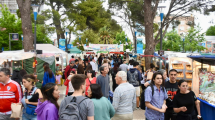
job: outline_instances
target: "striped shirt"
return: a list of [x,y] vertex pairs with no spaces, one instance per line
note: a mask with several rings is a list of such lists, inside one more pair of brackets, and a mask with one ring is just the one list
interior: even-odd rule
[[127,82],[128,83],[123,83],[121,84],[115,89],[113,97],[113,106],[115,110],[115,114],[128,114],[133,113],[134,109],[135,111],[136,105],[136,94],[135,89],[132,85]]
[[12,80],[9,80],[8,83],[4,84],[0,82],[0,114],[2,113],[11,114],[11,103],[21,103],[22,95],[22,93],[20,85],[16,82]]

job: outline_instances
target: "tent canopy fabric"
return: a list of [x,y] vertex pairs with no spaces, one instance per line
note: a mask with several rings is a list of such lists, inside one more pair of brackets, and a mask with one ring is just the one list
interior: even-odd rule
[[215,55],[189,55],[191,56],[186,56],[194,60],[204,64],[215,65]]
[[81,54],[83,52],[76,47],[73,47],[73,48],[69,50],[71,54],[72,53],[75,54],[73,53],[77,54]]
[[36,49],[38,50],[42,50],[43,55],[45,53],[49,53],[49,54],[53,53],[54,54],[58,54],[67,55],[68,53],[56,47],[51,44],[36,44]]

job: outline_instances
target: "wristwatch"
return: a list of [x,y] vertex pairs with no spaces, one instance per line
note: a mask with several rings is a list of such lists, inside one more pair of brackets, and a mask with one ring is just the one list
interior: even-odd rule
[[199,116],[198,114],[197,117],[201,118],[200,114]]

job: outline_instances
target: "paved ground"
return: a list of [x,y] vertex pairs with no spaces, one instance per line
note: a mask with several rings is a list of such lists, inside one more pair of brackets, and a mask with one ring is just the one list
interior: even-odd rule
[[[144,116],[145,111],[143,110],[137,109],[139,110],[135,110],[134,113],[134,118],[133,116],[134,119],[132,120],[145,120],[145,114]],[[66,88],[63,84],[63,86],[59,86],[60,94],[60,99],[58,101],[59,105],[63,99],[64,99],[66,90]],[[112,86],[112,79],[110,85]]]

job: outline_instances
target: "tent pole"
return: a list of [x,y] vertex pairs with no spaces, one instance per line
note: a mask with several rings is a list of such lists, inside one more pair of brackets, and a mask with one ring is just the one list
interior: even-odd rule
[[201,69],[203,69],[203,59],[201,59]]
[[22,61],[22,70],[23,68],[23,59]]

